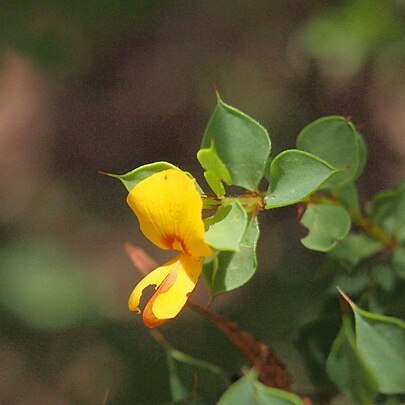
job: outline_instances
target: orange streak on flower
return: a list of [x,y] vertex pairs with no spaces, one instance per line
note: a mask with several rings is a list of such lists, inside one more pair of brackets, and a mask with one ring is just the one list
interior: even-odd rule
[[144,309],[143,314],[143,320],[145,325],[151,328],[158,326],[164,323],[170,319],[159,319],[154,315],[153,310],[153,305],[157,297],[161,294],[169,290],[174,283],[177,277],[176,272],[172,271],[165,279],[150,299]]
[[184,242],[181,238],[176,235],[172,234],[171,234],[162,238],[162,243],[170,250],[179,250],[189,254],[186,246]]

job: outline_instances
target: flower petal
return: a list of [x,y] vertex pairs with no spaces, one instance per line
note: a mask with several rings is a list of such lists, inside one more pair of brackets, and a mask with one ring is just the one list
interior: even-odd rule
[[178,256],[161,266],[151,272],[140,281],[135,287],[131,294],[128,302],[128,306],[131,311],[140,312],[139,307],[140,300],[144,289],[149,286],[152,285],[160,286],[167,276],[171,272],[176,269],[177,266],[179,266],[178,260]]
[[164,280],[155,293],[151,298],[144,309],[143,314],[143,320],[145,325],[151,328],[158,326],[166,322],[169,319],[158,319],[154,314],[152,310],[153,304],[155,300],[158,295],[167,291],[173,284],[176,279],[177,275],[176,276],[176,271],[172,271]]
[[200,195],[195,187],[195,181],[179,169],[168,169],[152,175],[139,183],[131,190],[127,198],[128,204],[138,217],[141,230],[150,241],[159,247],[168,250],[172,249],[182,251],[196,257],[211,255],[211,250],[204,239],[205,231],[201,216],[202,208],[202,203]]
[[186,303],[189,295],[194,289],[202,269],[203,259],[192,257],[185,254],[177,255],[178,265],[174,267],[172,272],[167,276],[158,289],[149,301],[145,308],[143,317],[146,325],[152,327],[162,323],[166,320],[174,318],[179,313]]

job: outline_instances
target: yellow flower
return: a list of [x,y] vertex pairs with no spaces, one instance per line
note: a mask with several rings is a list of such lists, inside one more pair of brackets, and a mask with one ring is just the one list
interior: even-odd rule
[[157,290],[146,305],[143,312],[143,319],[146,326],[155,327],[176,316],[186,303],[188,296],[193,290],[201,273],[204,257],[211,255],[211,250],[204,238],[205,234],[204,224],[201,217],[202,207],[202,200],[195,186],[195,181],[179,169],[168,169],[152,175],[140,182],[128,193],[127,202],[138,218],[141,230],[146,237],[157,246],[163,249],[181,251],[179,255],[150,273],[136,285],[129,299],[129,310],[139,312],[139,305],[143,290],[150,285],[156,285]]

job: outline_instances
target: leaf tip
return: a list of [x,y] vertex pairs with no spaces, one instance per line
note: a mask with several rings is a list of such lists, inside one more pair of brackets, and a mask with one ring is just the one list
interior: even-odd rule
[[102,171],[97,171],[97,173],[102,175],[115,178],[119,178],[121,176],[114,174]]
[[338,286],[336,287],[339,293],[343,299],[345,301],[343,301],[347,306],[348,309],[349,307],[354,311],[356,307],[355,303],[351,300],[349,296],[341,289]]
[[221,101],[221,97],[217,86],[214,82],[213,86],[214,92],[218,103],[219,102]]

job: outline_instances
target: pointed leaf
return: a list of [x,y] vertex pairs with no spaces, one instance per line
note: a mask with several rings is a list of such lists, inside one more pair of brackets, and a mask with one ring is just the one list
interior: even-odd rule
[[[265,167],[270,151],[270,140],[266,129],[244,113],[226,104],[219,98],[216,107],[210,119],[204,134],[201,147],[202,150],[208,150],[214,142],[215,148],[210,153],[210,159],[223,164],[229,172],[231,179],[231,184],[245,188],[249,190],[257,190],[260,182],[264,175]],[[213,158],[215,153],[218,158]],[[217,177],[223,178],[223,175]]]
[[324,204],[309,204],[301,220],[302,224],[310,230],[307,236],[301,239],[303,245],[310,249],[322,252],[326,252],[330,250],[341,240],[348,234],[351,226],[351,220],[349,214],[343,207]]
[[367,405],[372,403],[378,392],[378,387],[374,377],[362,358],[356,346],[354,333],[348,319],[345,319],[342,328],[334,342],[330,353],[328,357],[326,366],[328,374],[332,381],[344,392],[352,396],[356,403]]
[[399,319],[364,311],[351,302],[350,303],[355,315],[356,344],[359,352],[371,371],[374,375],[379,387],[379,392],[387,394],[396,394],[405,392],[405,323]]
[[255,272],[257,267],[256,250],[257,241],[259,236],[259,229],[257,219],[250,217],[237,252],[219,252],[216,257],[204,265],[204,275],[212,296],[235,289],[248,282]]
[[270,186],[267,194],[266,209],[274,208],[293,204],[299,202],[317,189],[332,175],[337,172],[330,165],[317,157],[309,153],[297,150],[286,150],[275,157],[270,166]]
[[232,204],[220,207],[215,214],[209,221],[210,225],[208,230],[205,234],[205,239],[209,245],[218,250],[227,251],[238,251],[243,236],[247,225],[248,218],[246,213],[242,206],[237,202],[232,203]]
[[327,162],[333,167],[344,170],[336,175],[324,183],[323,188],[338,187],[355,180],[361,173],[365,164],[366,154],[365,144],[361,136],[350,121],[343,117],[337,116],[330,116],[321,118],[313,122],[303,129],[297,139],[297,148],[312,153]]
[[165,170],[176,168],[177,167],[167,162],[155,162],[153,163],[144,165],[133,170],[125,174],[119,175],[115,174],[105,173],[109,176],[119,179],[124,185],[129,192],[137,184],[141,181],[152,175]]

